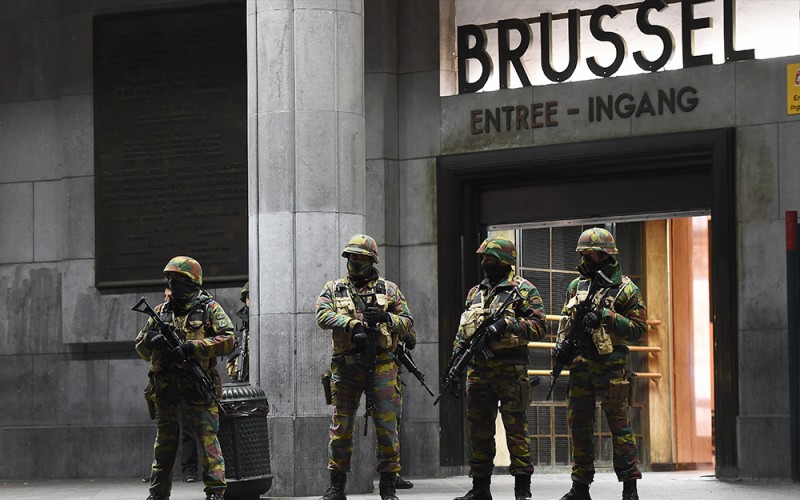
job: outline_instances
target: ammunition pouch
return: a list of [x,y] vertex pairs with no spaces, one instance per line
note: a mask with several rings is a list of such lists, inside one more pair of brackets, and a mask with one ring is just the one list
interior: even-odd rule
[[462,336],[466,340],[470,339],[485,320],[486,311],[481,304],[472,304],[469,308],[464,311],[461,315],[459,326]]
[[603,325],[598,328],[592,329],[591,334],[592,341],[599,355],[606,355],[612,353],[614,349],[613,341]]

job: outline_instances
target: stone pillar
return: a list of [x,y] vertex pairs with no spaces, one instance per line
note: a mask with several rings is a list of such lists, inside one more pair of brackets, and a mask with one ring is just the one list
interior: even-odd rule
[[[327,449],[330,408],[325,404],[319,376],[329,365],[331,350],[330,333],[316,327],[314,303],[324,283],[347,272],[340,252],[351,235],[365,230],[364,63],[363,0],[247,0],[248,49],[249,217],[251,296],[255,298],[252,309],[253,355],[250,379],[265,390],[270,402],[270,432],[274,480],[271,496],[319,496],[327,486]],[[363,419],[358,418],[352,473],[348,475],[348,493],[371,492],[374,470],[374,429],[366,439],[361,436]]]

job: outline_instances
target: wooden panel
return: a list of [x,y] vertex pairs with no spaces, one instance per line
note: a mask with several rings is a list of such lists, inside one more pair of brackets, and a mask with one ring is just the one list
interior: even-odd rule
[[661,320],[660,325],[648,325],[646,345],[661,347],[661,352],[648,354],[648,371],[663,374],[660,378],[649,381],[648,402],[650,449],[650,460],[652,464],[671,464],[673,460],[673,445],[671,392],[672,382],[671,371],[669,291],[667,240],[667,220],[645,221],[644,276],[644,293],[647,309],[648,320]]

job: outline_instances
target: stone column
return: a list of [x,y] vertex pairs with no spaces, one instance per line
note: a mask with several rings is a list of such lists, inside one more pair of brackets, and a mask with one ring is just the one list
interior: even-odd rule
[[[270,435],[274,479],[271,496],[319,496],[327,486],[327,448],[330,408],[325,404],[319,376],[329,365],[331,350],[330,332],[318,329],[314,314],[314,303],[324,283],[347,272],[340,252],[351,235],[364,230],[365,212],[364,22],[362,0],[247,0],[248,47],[249,219],[251,296],[255,298],[252,309],[253,353],[251,380],[266,390],[270,403]],[[361,435],[363,419],[358,419],[352,473],[348,475],[348,493],[371,492],[374,469],[374,432],[365,440]]]

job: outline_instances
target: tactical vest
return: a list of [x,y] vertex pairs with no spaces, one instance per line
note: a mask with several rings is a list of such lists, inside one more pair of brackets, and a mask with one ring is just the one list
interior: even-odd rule
[[[194,306],[186,315],[178,316],[169,308],[166,308],[166,302],[159,310],[159,317],[166,323],[175,327],[179,337],[184,341],[198,340],[215,335],[211,321],[210,310],[210,305],[214,300],[210,298],[206,298]],[[198,353],[196,356],[201,365],[204,370],[208,370],[216,365],[216,357],[207,357]]]
[[[482,323],[494,312],[494,309],[500,307],[514,290],[514,288],[504,288],[496,294],[487,294],[485,290],[481,289],[476,293],[466,310],[462,313],[459,326],[459,329],[464,339],[469,340]],[[490,349],[494,352],[526,346],[529,341],[516,335],[510,335],[500,340],[493,340],[489,342]],[[505,317],[509,319],[517,317],[514,311],[511,307],[507,307],[504,313]]]
[[[567,316],[561,319],[558,332],[557,342],[563,341],[571,327],[574,310],[587,296],[592,281],[588,279],[582,279],[578,282],[576,293],[567,303],[565,307]],[[591,310],[606,308],[616,312],[616,300],[624,288],[631,280],[626,276],[622,276],[621,282],[596,292],[591,301]],[[614,345],[626,345],[621,341],[615,342],[613,337],[602,323],[600,327],[592,329],[591,334],[592,340],[600,355],[607,355],[614,351]]]
[[[356,306],[344,278],[334,281],[334,305],[336,312],[358,320],[363,321],[363,314],[357,314]],[[335,329],[333,333],[333,343],[334,355],[340,354],[352,351],[356,348],[351,339],[351,334],[343,329]],[[375,293],[375,305],[385,311],[388,307],[387,287],[384,279],[378,278],[370,291],[360,291],[360,295]],[[377,347],[382,349],[393,350],[397,342],[397,335],[392,333],[386,323],[380,323],[378,327],[379,335],[377,341]]]

